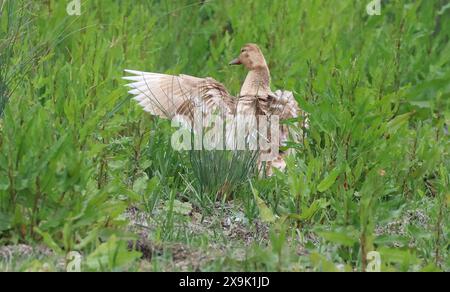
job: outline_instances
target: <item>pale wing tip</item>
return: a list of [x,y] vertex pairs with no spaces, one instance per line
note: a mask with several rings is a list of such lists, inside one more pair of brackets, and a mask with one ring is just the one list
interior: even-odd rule
[[[140,76],[142,77],[143,76],[153,75],[154,73],[147,72],[134,70],[128,69],[124,69],[124,72],[135,75]],[[137,76],[133,76],[135,77]]]
[[136,76],[123,76],[122,79],[132,81],[136,81],[136,79],[137,81]]
[[[134,88],[132,89],[131,89],[127,92],[130,94],[137,95],[142,93],[143,92],[133,87],[130,88]],[[130,87],[129,85],[131,84],[126,84],[128,85],[124,85]]]
[[137,95],[142,93],[142,91],[135,89],[131,90],[129,90],[128,93],[132,95]]
[[131,74],[142,76],[153,75],[151,76],[156,75],[162,75],[158,73],[157,73],[141,71],[128,69],[124,69],[124,72]]
[[[136,88],[136,84],[135,86],[136,83],[128,83],[122,86],[125,86],[123,87]],[[124,79],[127,80],[129,79]]]
[[135,70],[128,69],[124,69],[124,72],[137,75],[142,75],[146,73],[146,72],[139,71]]

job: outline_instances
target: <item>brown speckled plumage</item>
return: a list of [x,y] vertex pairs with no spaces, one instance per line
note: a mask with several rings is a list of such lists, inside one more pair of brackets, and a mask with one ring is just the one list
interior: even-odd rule
[[[181,115],[187,118],[186,123],[192,125],[194,112],[199,106],[204,114],[218,113],[229,115],[243,114],[248,115],[278,115],[280,120],[298,117],[300,111],[292,93],[288,91],[279,91],[272,92],[270,86],[271,79],[270,72],[265,59],[259,47],[255,44],[247,44],[241,50],[239,57],[232,61],[229,65],[244,65],[249,72],[242,86],[238,97],[234,97],[229,93],[224,85],[210,77],[202,78],[186,75],[178,75],[178,76],[129,70],[125,71],[133,75],[123,78],[132,81],[128,86],[132,88],[129,93],[135,95],[134,98],[145,111],[162,118],[170,119],[177,115]],[[288,134],[288,127],[284,125],[280,127],[280,144],[285,144]],[[273,166],[284,170],[284,161],[281,153],[273,162]]]

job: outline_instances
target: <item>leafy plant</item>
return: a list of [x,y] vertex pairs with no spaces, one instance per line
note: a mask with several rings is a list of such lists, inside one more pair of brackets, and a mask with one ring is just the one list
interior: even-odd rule
[[[381,16],[367,16],[365,1],[288,0],[228,1],[83,1],[81,16],[67,16],[65,1],[0,0],[0,270],[61,270],[57,263],[71,251],[78,251],[85,257],[84,270],[327,271],[362,271],[371,266],[371,252],[379,252],[382,271],[449,271],[448,243],[449,159],[450,81],[450,8],[445,0],[383,1]],[[246,74],[245,70],[226,65],[246,42],[258,42],[271,68],[272,89],[292,90],[300,106],[308,114],[309,128],[301,118],[288,122],[293,132],[302,132],[302,139],[293,139],[282,149],[289,153],[286,172],[276,171],[272,177],[257,176],[255,153],[226,151],[175,151],[169,144],[173,130],[170,123],[145,115],[129,98],[121,80],[124,68],[163,73],[213,77],[237,93]],[[16,257],[11,265],[2,258],[2,250],[24,245],[35,248],[44,245],[52,251],[50,255]],[[140,247],[142,255],[132,249]],[[137,228],[140,234],[129,234]]]

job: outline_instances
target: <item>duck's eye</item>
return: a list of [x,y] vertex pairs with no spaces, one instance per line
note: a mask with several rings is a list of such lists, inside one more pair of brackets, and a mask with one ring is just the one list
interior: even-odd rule
[[246,51],[246,49],[241,49],[241,53],[247,52]]

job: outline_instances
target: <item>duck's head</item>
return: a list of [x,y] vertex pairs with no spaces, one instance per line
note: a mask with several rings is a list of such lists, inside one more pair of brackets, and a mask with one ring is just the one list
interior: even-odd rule
[[267,64],[265,59],[259,47],[255,44],[250,43],[243,46],[240,53],[239,57],[231,61],[228,65],[243,65],[249,70],[257,70],[263,68],[267,68]]

